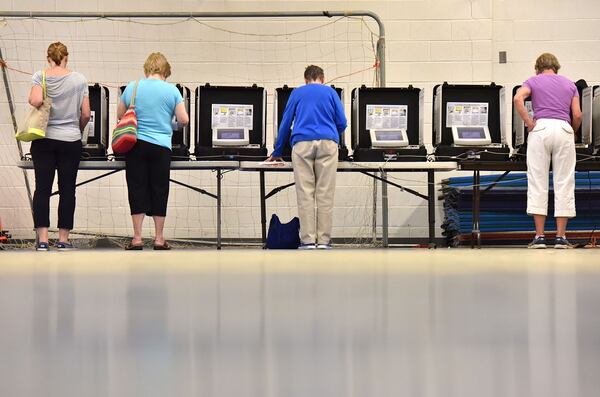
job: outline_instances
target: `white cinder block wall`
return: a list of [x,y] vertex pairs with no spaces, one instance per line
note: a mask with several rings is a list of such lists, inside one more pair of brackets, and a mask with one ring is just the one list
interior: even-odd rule
[[[291,10],[371,10],[380,15],[386,27],[387,86],[412,85],[426,89],[425,142],[430,145],[432,87],[444,81],[459,83],[486,83],[494,81],[510,90],[533,73],[533,63],[539,52],[550,51],[557,55],[563,66],[562,73],[573,79],[585,78],[590,83],[600,82],[600,3],[595,0],[568,1],[467,0],[295,1],[219,1],[173,0],[169,2],[134,0],[126,2],[115,0],[0,0],[0,10],[82,11],[228,11]],[[360,46],[361,34],[350,30],[344,22],[289,37],[246,37],[207,28],[197,24],[151,28],[140,24],[88,23],[82,24],[35,21],[26,21],[17,25],[0,23],[0,44],[11,66],[29,71],[43,67],[45,49],[50,42],[60,40],[69,45],[72,68],[84,73],[89,80],[118,84],[139,77],[144,56],[155,49],[166,53],[174,69],[172,80],[194,87],[197,83],[230,84],[263,83],[270,91],[285,80],[289,85],[300,84],[303,67],[310,62],[324,65],[329,77],[355,71],[369,56],[369,45]],[[4,86],[0,91],[0,214],[4,225],[18,238],[32,237],[32,222],[22,172],[13,165],[18,158]],[[118,174],[78,190],[76,229],[123,235],[130,234],[124,175]],[[234,172],[226,175],[224,181],[224,236],[229,237],[260,237],[258,175]],[[370,236],[372,184],[368,178],[354,174],[339,176],[334,223],[336,236]],[[182,188],[172,187],[167,228],[168,237],[215,237],[215,213],[213,200]],[[427,214],[425,201],[390,188],[390,237],[425,237],[427,233]],[[264,33],[295,32],[321,25],[327,20],[273,21],[210,21],[213,26],[228,30]],[[276,212],[286,218],[295,214],[295,196],[292,188],[268,200],[268,213]],[[20,119],[27,109],[25,102],[29,87],[29,77],[8,71]],[[214,175],[207,172],[176,172],[173,176],[181,181],[215,190]],[[372,74],[364,72],[342,80],[348,106],[352,87],[372,82]],[[399,182],[426,194],[426,176],[397,174]],[[289,174],[268,175],[269,188],[292,181]],[[508,51],[508,64],[498,64],[498,51]],[[509,132],[510,95],[507,95],[506,128]],[[114,123],[115,89],[111,93],[111,118]],[[439,206],[437,213],[438,237],[443,214]],[[96,174],[81,172],[80,181]],[[272,147],[271,130],[269,126],[268,145]],[[268,119],[273,116],[269,104]],[[51,223],[56,222],[54,209]],[[438,180],[451,175],[439,175]]]

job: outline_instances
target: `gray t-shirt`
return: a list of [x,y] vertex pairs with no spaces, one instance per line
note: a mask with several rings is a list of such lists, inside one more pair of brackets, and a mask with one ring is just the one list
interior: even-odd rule
[[[87,80],[81,73],[75,72],[71,72],[63,76],[46,76],[47,94],[52,100],[52,104],[48,126],[46,132],[46,138],[63,141],[72,142],[77,141],[81,139],[80,123],[81,109],[82,102],[84,97],[89,95]],[[42,86],[42,73],[39,71],[33,75],[32,80],[34,85]]]

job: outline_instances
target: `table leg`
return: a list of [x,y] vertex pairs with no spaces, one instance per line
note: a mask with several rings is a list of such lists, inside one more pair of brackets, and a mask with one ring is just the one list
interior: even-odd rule
[[476,199],[477,205],[476,210],[477,208],[476,219],[476,230],[477,244],[477,248],[481,248],[481,240],[480,223],[481,201],[480,203],[481,197],[481,191],[480,186],[481,180],[480,175],[480,171],[477,171],[477,189],[476,191],[477,195]]
[[[382,184],[382,229],[383,247],[387,249],[389,245],[388,242],[388,229],[389,225],[388,218],[389,215],[388,210],[388,189],[387,182],[384,181]],[[381,177],[387,181],[387,171],[381,171]]]
[[264,170],[259,172],[260,182],[260,193],[261,215],[261,236],[263,247],[266,243],[266,239],[267,235],[266,230],[266,207],[265,178],[265,174]]
[[434,249],[436,245],[435,242],[435,173],[432,169],[427,171],[428,177],[428,212],[429,234],[429,247]]
[[474,248],[475,240],[475,227],[476,205],[476,199],[475,201],[476,192],[475,194],[476,188],[476,177],[477,171],[473,171],[473,177],[472,182],[473,180],[472,193],[472,227],[470,239],[470,246],[472,250]]
[[223,178],[222,172],[219,168],[217,171],[217,250],[220,250],[222,245],[221,234],[221,221],[222,223],[221,216],[221,190],[222,176]]
[[471,249],[476,245],[479,249],[481,246],[481,237],[479,229],[480,225],[480,173],[478,170],[475,170],[473,180],[472,222],[471,245]]
[[373,205],[372,220],[372,241],[373,245],[377,245],[377,202],[378,184],[378,180],[374,178],[373,177],[372,183],[373,181],[373,191],[372,193],[373,197],[372,201]]

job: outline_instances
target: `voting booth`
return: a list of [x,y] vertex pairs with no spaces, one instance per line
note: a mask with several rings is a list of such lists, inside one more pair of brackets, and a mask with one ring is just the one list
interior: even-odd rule
[[593,130],[593,98],[595,87],[589,87],[585,81],[586,80],[579,80],[575,83],[578,89],[582,114],[582,122],[580,128],[575,134],[575,144],[577,156],[577,159],[581,161],[589,160],[594,153]]
[[[524,121],[523,121],[516,108],[513,101],[511,99],[512,107],[512,146],[515,150],[515,160],[525,160],[526,148],[528,133],[527,128]],[[525,98],[525,106],[531,118],[535,118],[532,105],[531,97]],[[521,85],[516,85],[512,91],[512,97],[513,99]]]
[[595,156],[596,155],[600,154],[600,86],[592,86],[591,89],[591,98],[592,106],[591,104],[592,114],[592,143]]
[[107,87],[96,84],[88,86],[91,115],[89,121],[82,131],[82,160],[103,160],[107,158],[107,151],[110,144],[109,135],[109,91]]
[[[273,130],[273,139],[274,137],[273,145],[275,145],[277,141],[280,123],[283,117],[284,111],[294,87],[289,87],[285,84],[284,86],[276,89],[274,95],[274,107]],[[340,162],[348,159],[348,149],[345,143],[345,134],[341,132],[339,139],[339,148],[338,155]],[[283,148],[282,156],[285,161],[291,161],[291,146],[289,140]],[[332,85],[331,87],[335,90],[343,105],[344,103],[344,93],[343,89]]]
[[424,99],[423,90],[410,86],[406,88],[395,87],[375,88],[363,86],[352,90],[352,106],[351,119],[353,158],[357,161],[427,161],[427,152],[423,142],[423,129]]
[[[172,156],[180,158],[189,158],[190,152],[190,140],[191,134],[190,123],[184,126],[177,125],[176,119],[175,115],[172,121],[173,132],[172,139]],[[191,120],[190,107],[190,89],[177,83],[176,87],[182,95],[185,108]]]
[[503,125],[505,104],[505,95],[504,88],[493,83],[489,85],[452,85],[445,83],[434,87],[433,100],[433,113],[432,140],[435,150],[436,160],[466,160],[499,161],[508,160],[510,153]]
[[266,89],[254,85],[250,87],[224,86],[213,86],[206,84],[197,88],[195,92],[196,103],[195,124],[195,154],[198,160],[207,159],[213,160],[218,159],[258,160],[267,157],[267,150],[265,144],[266,118]]

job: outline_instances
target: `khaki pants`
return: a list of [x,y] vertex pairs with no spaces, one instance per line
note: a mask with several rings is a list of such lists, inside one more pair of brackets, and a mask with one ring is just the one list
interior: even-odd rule
[[331,238],[334,194],[335,190],[338,158],[338,144],[330,140],[301,141],[294,145],[292,151],[292,159],[300,225],[300,236],[302,244],[329,244]]

